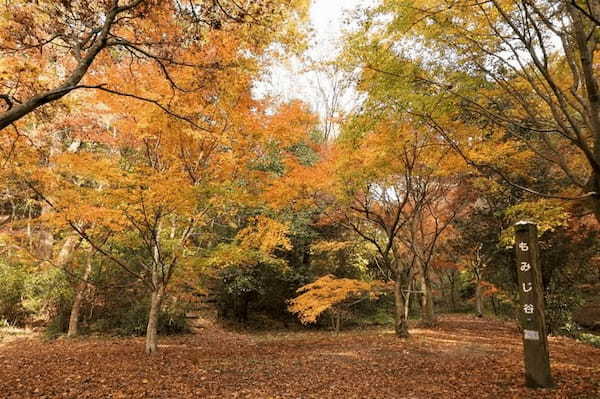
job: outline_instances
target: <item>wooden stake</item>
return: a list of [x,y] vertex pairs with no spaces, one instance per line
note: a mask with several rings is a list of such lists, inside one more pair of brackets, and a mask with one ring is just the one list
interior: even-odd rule
[[539,258],[539,249],[537,241],[537,225],[530,222],[518,222],[515,226],[515,241],[520,303],[519,318],[523,331],[524,360],[525,370],[525,382],[527,387],[534,388],[545,388],[553,386],[551,374],[544,311],[544,295]]

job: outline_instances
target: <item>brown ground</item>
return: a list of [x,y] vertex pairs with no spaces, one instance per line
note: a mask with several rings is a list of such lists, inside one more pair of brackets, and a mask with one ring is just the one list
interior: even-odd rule
[[529,390],[523,387],[522,366],[522,348],[519,333],[512,324],[464,317],[443,317],[438,329],[412,329],[412,339],[405,341],[397,339],[387,330],[349,331],[336,336],[326,332],[305,332],[241,335],[216,330],[206,331],[198,335],[162,339],[161,354],[149,357],[142,354],[143,344],[142,339],[84,339],[43,342],[38,339],[21,340],[0,345],[0,398],[203,398],[207,397],[246,398],[600,398],[600,350],[565,338],[550,338],[550,347],[553,373],[557,386],[552,390]]

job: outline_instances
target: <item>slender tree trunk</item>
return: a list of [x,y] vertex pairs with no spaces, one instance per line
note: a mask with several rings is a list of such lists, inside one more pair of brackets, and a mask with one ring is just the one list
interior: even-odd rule
[[453,313],[454,312],[456,312],[456,295],[455,278],[453,275],[450,279],[451,300],[451,305]]
[[[38,235],[38,257],[43,260],[51,262],[53,258],[53,254],[54,238],[52,233],[46,225],[40,228]],[[42,205],[41,214],[42,217],[47,214],[51,212],[51,207],[45,203]]]
[[425,275],[425,285],[426,289],[424,294],[425,300],[425,307],[424,320],[423,320],[426,325],[432,325],[436,322],[435,318],[433,298],[433,293],[431,281],[427,267]]
[[476,311],[477,317],[483,317],[483,303],[482,290],[481,283],[478,279],[476,282],[475,292],[476,306]]
[[418,267],[418,277],[419,289],[421,293],[419,300],[420,308],[420,315],[421,319],[424,319],[425,315],[426,301],[426,297],[425,295],[426,291],[426,287],[424,273],[422,266],[419,261],[418,263],[417,261]]
[[404,319],[407,320],[409,319],[410,303],[411,294],[412,288],[412,279],[410,279],[408,285],[408,289],[406,295],[406,302],[404,308]]
[[499,315],[498,314],[496,303],[495,296],[492,294],[490,297],[490,299],[494,313],[495,316]]
[[74,299],[70,316],[67,337],[73,337],[78,335],[78,330],[79,320],[81,305],[85,292],[88,287],[88,283],[92,270],[92,254],[90,254],[87,260],[86,268],[82,277],[82,281],[77,285]]
[[64,268],[71,260],[73,256],[79,240],[76,236],[68,236],[65,240],[59,252],[55,261],[54,260],[54,265],[60,268]]
[[[395,332],[398,337],[403,338],[409,338],[408,323],[405,310],[406,306],[405,299],[402,293],[402,282],[400,276],[396,276],[394,287],[395,311]],[[401,273],[397,273],[398,275]]]
[[164,294],[164,286],[159,283],[153,291],[151,299],[151,306],[149,312],[146,337],[145,344],[145,353],[150,354],[157,352],[157,341],[158,319],[159,314]]
[[31,225],[32,215],[32,207],[33,206],[29,205],[28,210],[28,218],[26,230],[27,232],[28,242],[28,246],[29,250],[31,250],[33,246],[33,241]]
[[424,266],[420,261],[418,261],[419,267],[419,277],[420,285],[422,293],[421,298],[421,320],[424,325],[430,326],[435,324],[435,318],[433,304],[433,299],[431,285],[431,280],[429,274],[429,268]]

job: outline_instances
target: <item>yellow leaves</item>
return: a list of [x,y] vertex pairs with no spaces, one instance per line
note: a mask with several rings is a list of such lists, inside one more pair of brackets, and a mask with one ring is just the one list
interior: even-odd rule
[[[512,225],[517,222],[522,220],[531,221],[538,225],[538,234],[540,235],[547,231],[552,231],[557,228],[567,226],[568,219],[571,214],[566,210],[564,201],[553,199],[538,199],[540,200],[522,202],[509,208],[505,213],[505,215]],[[503,231],[500,239],[503,244],[508,245],[514,243],[514,225]]]
[[332,275],[326,275],[309,284],[302,287],[296,291],[301,294],[288,302],[288,310],[297,315],[303,324],[307,324],[314,323],[321,314],[332,307],[348,301],[355,301],[363,299],[377,299],[382,293],[385,286],[383,282],[379,281],[368,282],[359,280],[342,278],[337,278]]
[[522,220],[528,220],[537,223],[540,233],[547,231],[551,231],[558,227],[565,226],[569,215],[568,211],[566,210],[564,201],[553,199],[540,199],[535,201],[522,202],[510,208],[506,211],[506,215],[513,223]]
[[250,267],[256,265],[258,260],[255,252],[234,244],[222,244],[212,251],[211,255],[203,260],[209,268],[208,273],[213,272],[221,268],[234,267]]
[[92,180],[105,185],[118,182],[122,174],[118,168],[117,159],[106,154],[95,154],[84,152],[78,153],[62,153],[54,158],[56,172],[77,177],[81,179]]
[[51,225],[69,228],[69,222],[75,223],[76,225],[90,227],[88,226],[102,227],[114,232],[123,232],[127,227],[127,220],[123,214],[119,210],[98,206],[81,203],[80,203],[60,209],[62,210],[53,216]]
[[281,106],[273,116],[267,120],[266,132],[283,147],[287,147],[302,142],[308,138],[308,134],[315,125],[317,121],[315,115],[309,112],[306,105],[298,101],[295,101]]
[[232,267],[239,267],[246,268],[253,267],[261,263],[275,265],[284,269],[287,265],[285,261],[277,258],[274,254],[274,250],[290,250],[292,246],[287,236],[289,229],[287,225],[265,216],[257,216],[249,220],[249,226],[238,231],[234,242],[226,244],[220,244],[201,262],[209,268],[206,271],[210,273],[221,268]]
[[145,206],[153,208],[161,207],[167,212],[174,212],[180,214],[189,214],[193,213],[195,204],[194,197],[194,188],[189,180],[184,177],[178,170],[167,170],[160,173],[154,173],[146,177],[143,181],[143,185],[138,188],[134,191],[139,198],[140,206]]
[[[523,147],[523,145],[515,141],[490,137],[485,140],[479,141],[476,139],[468,140],[468,144],[465,147],[465,151],[468,158],[479,164],[490,164],[502,169],[507,168],[516,172],[520,171],[526,175],[531,166],[531,160],[534,155],[531,151]],[[497,135],[503,135],[499,131]]]
[[318,241],[310,246],[311,253],[324,253],[337,252],[345,250],[355,245],[355,243],[350,241]]
[[252,225],[239,231],[236,237],[239,241],[242,248],[253,249],[260,251],[266,254],[270,254],[277,249],[291,250],[291,243],[287,235],[289,231],[289,226],[264,216],[258,216],[253,219]]

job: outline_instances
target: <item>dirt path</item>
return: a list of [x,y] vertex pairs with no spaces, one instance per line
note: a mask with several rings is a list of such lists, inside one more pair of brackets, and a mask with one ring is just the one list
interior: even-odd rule
[[600,350],[565,338],[550,338],[553,373],[557,384],[556,389],[531,391],[523,388],[522,367],[522,350],[518,331],[511,324],[460,317],[446,317],[437,329],[412,329],[413,337],[407,341],[397,339],[388,330],[346,331],[338,336],[325,332],[313,332],[241,335],[210,329],[199,335],[162,339],[161,353],[150,358],[142,354],[143,341],[139,339],[97,339],[63,340],[51,342],[29,341],[8,344],[0,350],[0,398],[206,398],[541,398],[600,398]]

